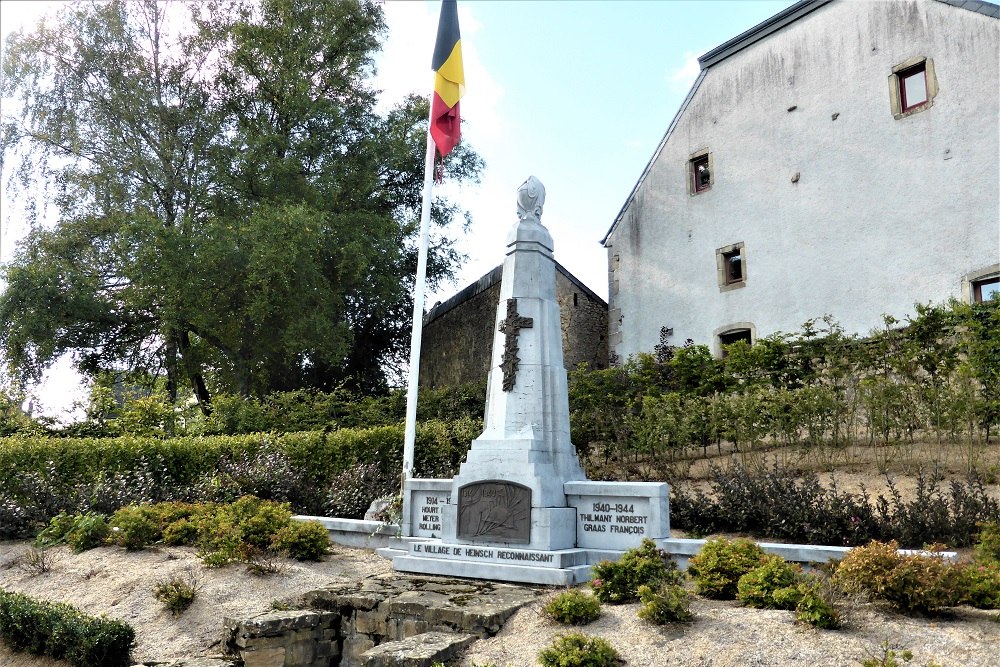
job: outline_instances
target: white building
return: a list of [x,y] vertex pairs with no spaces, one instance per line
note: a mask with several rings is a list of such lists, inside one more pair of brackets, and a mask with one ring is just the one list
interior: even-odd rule
[[880,323],[883,312],[903,319],[917,303],[987,297],[1000,286],[1000,71],[1000,7],[975,0],[804,0],[699,58],[701,73],[602,243],[609,253],[609,327],[611,350],[621,358],[654,348],[663,326],[674,330],[669,342],[680,345],[687,337],[721,352],[720,343],[798,329],[807,319],[832,314],[849,332],[866,333]]

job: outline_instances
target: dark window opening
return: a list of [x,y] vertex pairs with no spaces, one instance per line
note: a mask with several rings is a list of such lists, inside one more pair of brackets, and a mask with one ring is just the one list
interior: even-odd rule
[[928,102],[928,95],[925,63],[923,62],[912,67],[897,73],[901,106],[901,111],[906,112]]
[[709,168],[709,157],[706,155],[691,161],[692,174],[695,192],[701,192],[710,188],[711,184],[711,176]]
[[987,302],[994,298],[1000,299],[1000,276],[972,282],[973,292],[973,298],[974,302],[979,303]]
[[578,295],[579,294],[575,293],[573,295],[573,303],[574,307],[577,307],[578,305]]
[[740,341],[745,341],[748,345],[753,343],[750,329],[738,329],[720,334],[718,335],[723,357],[727,356],[728,352],[726,347]]
[[725,281],[727,285],[743,281],[743,274],[741,249],[736,249],[729,252],[722,253],[724,265]]

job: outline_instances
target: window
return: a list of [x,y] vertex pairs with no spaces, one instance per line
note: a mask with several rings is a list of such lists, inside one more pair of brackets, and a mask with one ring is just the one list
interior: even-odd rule
[[745,286],[746,276],[746,269],[744,244],[742,242],[721,248],[716,251],[718,280],[721,291]]
[[972,282],[973,298],[974,302],[979,303],[983,303],[995,298],[1000,298],[1000,276],[985,279]]
[[1000,262],[980,268],[963,276],[961,287],[963,301],[967,303],[980,303],[987,302],[994,298],[1000,298]]
[[894,116],[897,120],[925,110],[932,106],[933,99],[937,92],[937,83],[932,60],[919,55],[893,67],[889,80],[891,109]]
[[733,344],[739,341],[745,341],[748,345],[752,344],[752,334],[750,329],[745,328],[743,329],[735,329],[722,333],[718,334],[718,340],[721,351],[722,357],[726,357],[728,353],[726,346]]
[[712,155],[708,150],[702,150],[690,155],[687,165],[687,178],[689,194],[693,195],[702,193],[708,191],[714,183],[714,167]]
[[709,189],[711,185],[711,178],[708,161],[708,157],[704,156],[691,162],[693,174],[695,192],[700,192]]
[[927,92],[925,63],[916,66],[898,73],[897,78],[899,83],[901,107],[903,113],[927,102],[928,98]]
[[725,277],[726,284],[732,284],[743,280],[742,260],[741,249],[737,249],[723,254]]

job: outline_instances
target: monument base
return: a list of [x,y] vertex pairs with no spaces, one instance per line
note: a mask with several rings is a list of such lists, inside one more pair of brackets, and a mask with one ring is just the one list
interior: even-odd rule
[[514,582],[561,586],[570,586],[589,580],[592,563],[599,561],[593,559],[596,555],[604,558],[605,554],[592,554],[586,549],[543,550],[451,543],[435,540],[407,544],[405,552],[401,550],[392,553],[393,569],[398,571],[481,579],[490,579]]

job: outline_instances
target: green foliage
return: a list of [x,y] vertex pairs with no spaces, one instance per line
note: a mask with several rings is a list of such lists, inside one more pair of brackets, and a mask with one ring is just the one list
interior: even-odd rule
[[[23,394],[6,388],[0,382],[0,438],[20,432],[28,432],[35,430],[37,426],[28,415],[22,411],[21,406],[24,400]],[[0,368],[0,380],[4,369]]]
[[399,487],[399,475],[394,472],[386,474],[377,463],[355,465],[336,475],[330,484],[325,508],[328,516],[353,519],[362,519],[373,502],[377,499],[392,496]]
[[49,524],[36,538],[35,543],[37,547],[44,548],[64,543],[71,547],[77,553],[103,545],[109,536],[110,530],[106,517],[102,514],[86,512],[71,515],[61,513],[52,519]]
[[58,557],[55,552],[47,548],[40,549],[35,547],[27,549],[18,559],[16,567],[32,576],[37,576],[49,572],[57,561]]
[[928,543],[942,542],[957,546],[968,545],[975,533],[976,523],[1000,517],[1000,502],[989,493],[984,483],[977,478],[964,482],[954,481],[944,491],[936,477],[926,471],[918,471],[915,496],[906,500],[888,477],[889,497],[870,498],[867,493],[854,494],[838,491],[835,485],[823,486],[816,474],[779,468],[777,464],[771,469],[757,470],[737,464],[728,469],[710,465],[711,490],[690,493],[681,485],[672,486],[671,524],[698,536],[719,532],[743,532],[791,542],[850,545],[862,545],[873,539],[895,539],[912,548]]
[[773,334],[748,345],[742,342],[728,346],[725,360],[713,359],[707,347],[698,345],[670,346],[662,336],[654,354],[640,354],[611,369],[596,372],[579,369],[569,374],[572,438],[585,452],[599,445],[606,461],[644,458],[653,465],[727,439],[742,453],[775,444],[809,446],[853,444],[865,429],[871,442],[884,445],[914,438],[919,433],[940,440],[947,438],[967,445],[969,470],[976,468],[976,448],[989,439],[1000,423],[1000,302],[970,305],[953,302],[940,306],[915,305],[915,314],[902,323],[887,317],[883,326],[864,339],[848,335],[830,316],[807,321],[799,332]]
[[619,654],[606,640],[596,637],[587,636],[581,633],[573,633],[559,636],[552,645],[539,652],[538,659],[543,667],[616,667],[620,662]]
[[207,565],[220,566],[236,561],[246,560],[257,550],[266,550],[270,548],[276,534],[290,522],[292,514],[288,505],[262,500],[246,495],[232,504],[217,506],[213,515],[204,517],[199,524],[198,542],[199,554]]
[[791,608],[794,602],[795,617],[798,622],[807,624],[820,629],[838,629],[841,625],[841,616],[836,603],[836,595],[831,586],[829,579],[813,576],[809,576],[798,583],[796,587],[776,590],[774,594],[774,599],[777,605],[782,608]]
[[877,652],[869,652],[868,657],[862,660],[862,667],[902,667],[902,664],[910,662],[913,657],[912,651],[899,646],[891,645],[887,639],[879,647]]
[[154,597],[176,616],[181,614],[193,603],[197,594],[198,585],[193,577],[184,578],[175,576],[155,583],[153,590]]
[[[372,498],[397,492],[404,428],[399,424],[367,429],[342,429],[332,432],[260,433],[251,435],[171,438],[128,436],[109,438],[64,438],[24,435],[0,439],[0,538],[32,536],[60,510],[111,514],[121,507],[182,499],[231,502],[246,494],[291,504],[299,514],[320,515],[326,511],[327,493],[341,473],[362,462],[370,462],[375,478],[392,481],[390,487],[376,489],[373,496],[356,502],[362,515]],[[481,422],[465,418],[450,422],[430,421],[418,424],[415,451],[416,474],[420,476],[452,476],[472,440],[482,430]],[[338,489],[354,483],[349,472]]]
[[867,546],[852,549],[840,563],[834,575],[834,582],[847,592],[866,594],[877,600],[884,600],[906,612],[926,612],[961,603],[963,598],[962,583],[959,570],[948,564],[940,556],[915,554],[905,555],[898,553],[898,544],[894,542],[884,543],[874,541]]
[[131,664],[130,653],[135,643],[135,633],[131,626],[121,621],[89,616],[67,604],[34,600],[24,595],[0,590],[0,639],[13,650],[65,660],[73,667],[124,667]]
[[593,595],[588,594],[578,589],[572,589],[558,594],[548,601],[542,609],[543,613],[554,621],[566,625],[584,625],[597,619],[600,615],[600,601]]
[[731,540],[724,538],[714,538],[708,540],[699,552],[689,560],[687,573],[695,579],[695,592],[708,598],[727,599],[736,599],[737,587],[740,578],[766,561],[765,553],[753,541],[742,538]]
[[[406,348],[409,295],[422,176],[427,101],[409,96],[383,115],[376,111],[373,58],[387,29],[378,3],[274,0],[162,4],[146,0],[70,6],[33,32],[13,34],[5,50],[2,96],[18,99],[18,114],[5,120],[0,147],[6,162],[23,165],[18,183],[30,198],[37,185],[58,184],[49,207],[58,216],[55,226],[37,226],[4,272],[8,287],[0,299],[0,344],[23,375],[36,376],[55,358],[70,350],[85,375],[120,366],[166,374],[171,399],[188,384],[208,413],[211,386],[260,397],[278,389],[331,388],[343,382],[367,389],[383,389]],[[450,275],[459,259],[451,241],[436,234],[428,264],[431,284]],[[478,179],[483,161],[461,144],[447,157],[449,177],[459,182]],[[443,225],[460,210],[441,197],[434,202],[432,220]],[[158,408],[147,404],[138,412],[147,421]]]
[[638,599],[638,588],[643,585],[662,582],[677,583],[681,580],[675,564],[667,553],[657,547],[653,541],[647,538],[643,540],[641,546],[626,551],[618,561],[603,561],[593,566],[590,585],[596,598],[602,602],[617,604],[633,602]]
[[271,544],[272,548],[287,554],[291,558],[303,561],[320,561],[324,555],[329,554],[331,545],[327,529],[320,523],[316,521],[301,521],[291,520],[289,524],[281,528],[275,533]]
[[748,607],[763,608],[795,609],[800,597],[796,595],[798,591],[798,584],[801,578],[801,568],[786,561],[779,556],[766,555],[762,563],[739,578],[737,584],[737,599]]
[[982,609],[1000,609],[1000,563],[990,562],[985,564],[977,563],[964,563],[952,566],[954,570],[954,585],[961,603]]
[[113,514],[109,523],[110,529],[109,542],[130,550],[140,550],[162,537],[162,530],[158,514],[145,507],[129,506],[118,510]]
[[975,556],[976,560],[982,563],[989,563],[1000,564],[1000,522],[995,521],[980,524],[975,549]]
[[641,605],[637,615],[644,620],[659,625],[675,622],[690,622],[693,618],[693,614],[690,610],[691,595],[679,584],[661,581],[651,584],[643,585],[638,588],[638,593]]

